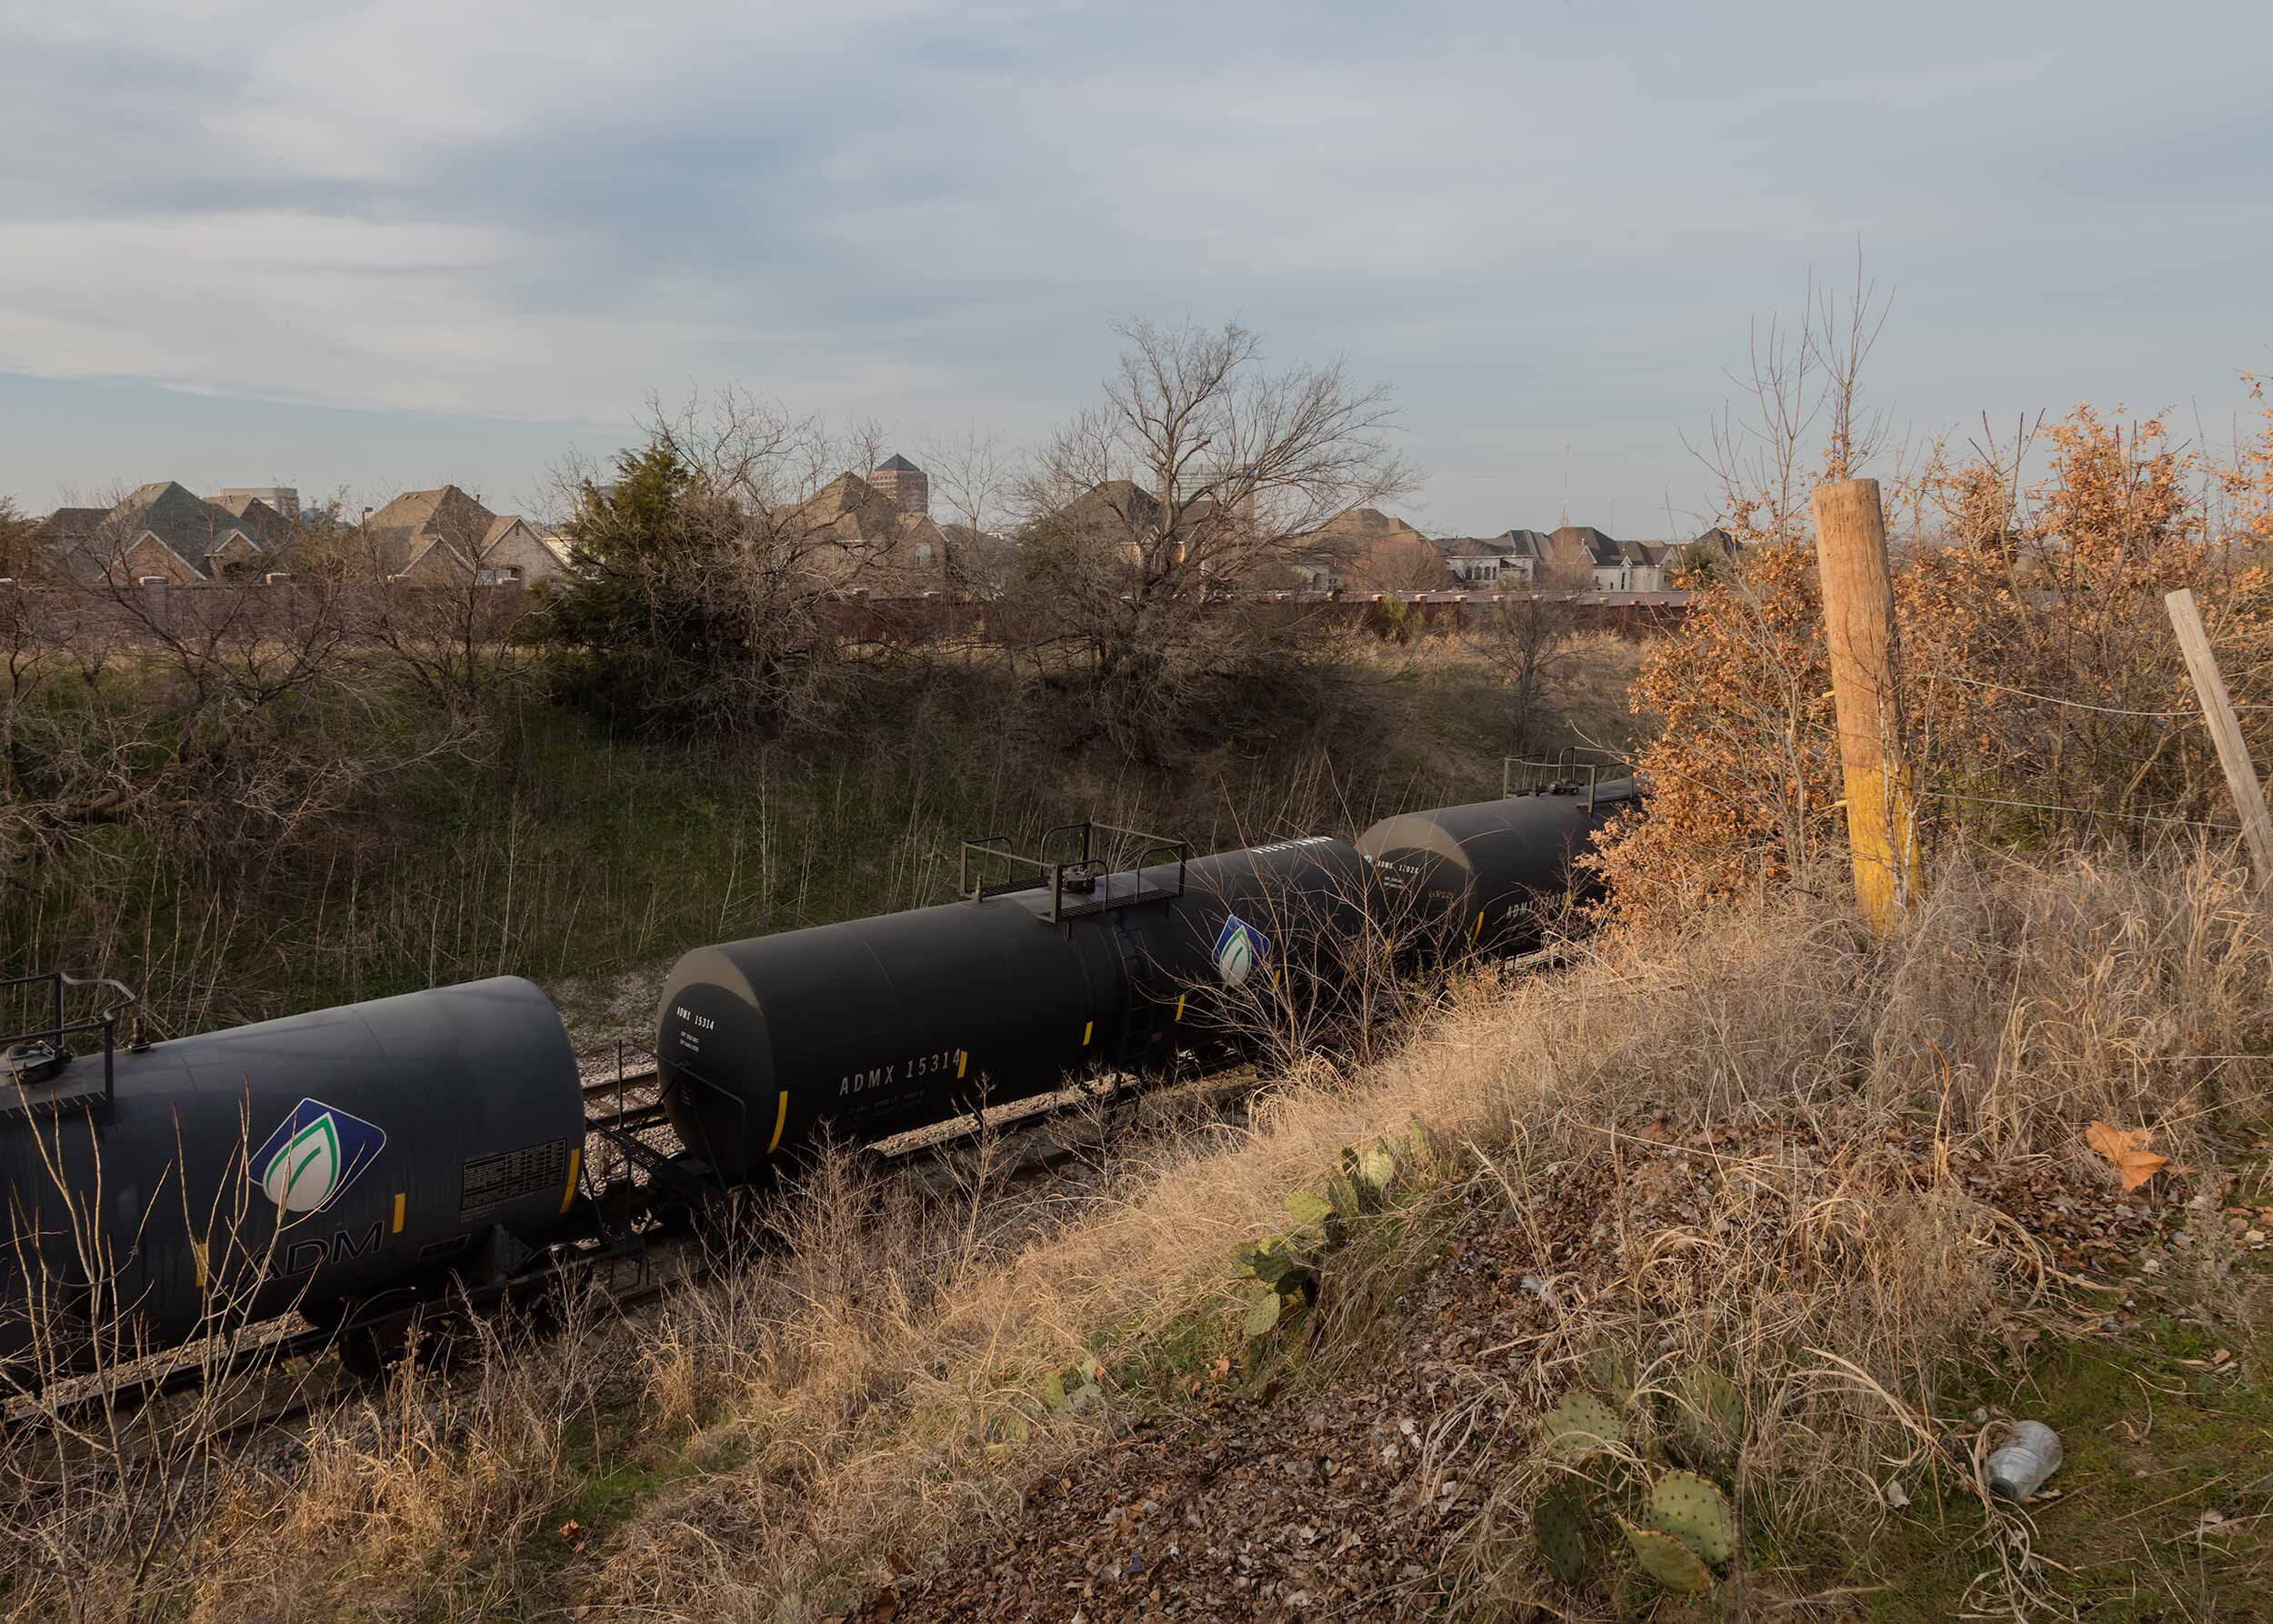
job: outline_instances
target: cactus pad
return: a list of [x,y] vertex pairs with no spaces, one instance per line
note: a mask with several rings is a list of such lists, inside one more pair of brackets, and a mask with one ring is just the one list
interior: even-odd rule
[[1252,1338],[1268,1335],[1278,1324],[1283,1300],[1276,1289],[1266,1288],[1258,1291],[1251,1298],[1244,1323],[1246,1335]]
[[1284,1289],[1282,1283],[1290,1273],[1297,1268],[1298,1262],[1287,1246],[1283,1238],[1274,1238],[1257,1249],[1249,1266],[1257,1278],[1276,1289]]
[[1533,1534],[1551,1569],[1566,1585],[1576,1586],[1584,1578],[1587,1558],[1583,1530],[1584,1508],[1577,1496],[1567,1489],[1558,1489],[1544,1497],[1533,1510]]
[[1366,1209],[1361,1193],[1355,1180],[1348,1174],[1336,1175],[1328,1183],[1328,1197],[1335,1213],[1345,1219],[1353,1219],[1362,1216]]
[[1377,1196],[1386,1196],[1396,1182],[1399,1168],[1394,1150],[1384,1142],[1378,1142],[1361,1155],[1357,1171],[1359,1181]]
[[1308,1191],[1297,1190],[1285,1198],[1284,1208],[1299,1226],[1320,1222],[1333,1209],[1329,1202]]
[[1683,1594],[1701,1594],[1712,1588],[1713,1576],[1696,1554],[1672,1536],[1637,1526],[1621,1517],[1617,1519],[1642,1571],[1663,1589]]
[[1651,1490],[1647,1516],[1651,1527],[1674,1538],[1707,1563],[1717,1566],[1726,1563],[1734,1552],[1736,1522],[1728,1501],[1717,1484],[1690,1471],[1672,1471],[1660,1478]]
[[1549,1457],[1567,1464],[1607,1450],[1620,1440],[1622,1430],[1617,1413],[1600,1399],[1585,1392],[1567,1393],[1542,1420],[1542,1442]]

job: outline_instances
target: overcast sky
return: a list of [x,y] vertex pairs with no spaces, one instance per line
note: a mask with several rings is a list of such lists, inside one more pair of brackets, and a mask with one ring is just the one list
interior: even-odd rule
[[147,477],[386,494],[455,480],[502,508],[527,503],[565,453],[603,456],[625,443],[644,396],[738,381],[804,410],[879,418],[905,450],[975,426],[1030,440],[1094,394],[1116,351],[1116,316],[1246,320],[1281,362],[1343,357],[1357,378],[1392,385],[1426,487],[1404,510],[1433,533],[1485,533],[1570,516],[1633,536],[1685,527],[1710,496],[1684,447],[1724,396],[1754,316],[1797,306],[1808,271],[1844,276],[1859,236],[1869,273],[1898,294],[1871,381],[1901,421],[1925,428],[2090,400],[2176,413],[2222,442],[2243,402],[2239,369],[2272,370],[2273,4],[1090,4],[1019,0],[535,4],[494,0],[129,5],[0,0],[0,489],[33,509]]

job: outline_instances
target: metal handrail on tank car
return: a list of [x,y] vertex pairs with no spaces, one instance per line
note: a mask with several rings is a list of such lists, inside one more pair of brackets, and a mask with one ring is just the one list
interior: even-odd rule
[[[115,979],[105,977],[78,977],[59,969],[0,980],[0,991],[46,983],[52,993],[52,1020],[49,1026],[0,1038],[0,1058],[5,1058],[10,1080],[17,1086],[17,1097],[14,1102],[0,1097],[0,1109],[15,1103],[43,1103],[32,1090],[45,1087],[46,1082],[25,1084],[13,1053],[17,1045],[33,1042],[45,1043],[54,1056],[67,1063],[72,1055],[65,1040],[74,1035],[101,1031],[103,1038],[103,1102],[106,1108],[115,1100],[115,1064],[117,1019],[122,1013],[140,1007],[139,994]],[[121,996],[90,1018],[70,1024],[65,1021],[65,999],[66,988],[109,987]],[[130,1048],[145,1048],[138,1012]],[[92,1098],[92,1090],[71,1096],[58,1089],[56,1098]]]
[[[1605,752],[1590,752],[1606,757],[1602,762],[1581,761],[1576,747],[1565,746],[1555,758],[1504,757],[1501,798],[1510,798],[1519,793],[1576,794],[1583,787],[1586,796],[1585,809],[1590,814],[1596,809],[1597,795],[1603,771],[1619,768],[1622,765]],[[1525,787],[1520,792],[1514,787],[1519,768],[1528,774]]]
[[[1053,862],[1044,856],[1030,857],[1010,848],[1007,835],[988,835],[960,842],[958,893],[972,902],[1046,887],[1050,893],[1049,907],[1038,917],[1048,925],[1109,908],[1183,897],[1191,851],[1190,842],[1140,830],[1084,819],[1050,828],[1042,837],[1036,850],[1046,854],[1054,837],[1079,832],[1080,856],[1070,860]],[[1128,892],[1116,895],[1094,852],[1094,835],[1099,832],[1144,843],[1138,849],[1135,871],[1139,877]],[[1030,876],[992,882],[972,879],[973,854],[1039,871]],[[1155,858],[1177,864],[1174,886],[1145,886],[1140,877]],[[1069,905],[1066,900],[1070,877],[1075,895],[1101,877],[1106,880],[1106,894]]]

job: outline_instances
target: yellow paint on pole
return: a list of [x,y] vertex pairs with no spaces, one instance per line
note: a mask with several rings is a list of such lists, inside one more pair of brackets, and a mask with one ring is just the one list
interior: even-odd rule
[[1812,496],[1825,624],[1839,738],[1849,844],[1858,909],[1871,930],[1883,936],[1922,893],[1922,871],[1913,780],[1904,754],[1904,727],[1893,593],[1877,481],[1854,478],[1818,486]]

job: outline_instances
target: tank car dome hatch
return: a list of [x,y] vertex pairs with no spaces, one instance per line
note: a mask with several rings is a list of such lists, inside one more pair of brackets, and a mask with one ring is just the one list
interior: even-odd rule
[[[75,1326],[79,1362],[125,1347],[162,1348],[185,1341],[225,1308],[233,1322],[265,1318],[299,1307],[320,1324],[365,1295],[421,1275],[446,1281],[453,1263],[470,1268],[497,1234],[535,1233],[556,1222],[575,1191],[585,1133],[581,1078],[566,1032],[547,997],[526,979],[501,977],[116,1051],[107,1108],[71,1115],[26,1111],[0,1121],[0,1169],[11,1191],[0,1241],[0,1358],[24,1358],[37,1330]],[[101,1308],[125,1304],[117,1345],[91,1343]]]
[[1436,925],[1456,938],[1501,950],[1537,940],[1537,907],[1547,900],[1592,894],[1590,880],[1573,867],[1598,828],[1641,797],[1635,782],[1627,778],[1582,789],[1539,793],[1397,816],[1378,822],[1357,837],[1357,848],[1372,861],[1377,883],[1389,910],[1410,909],[1415,925]]

